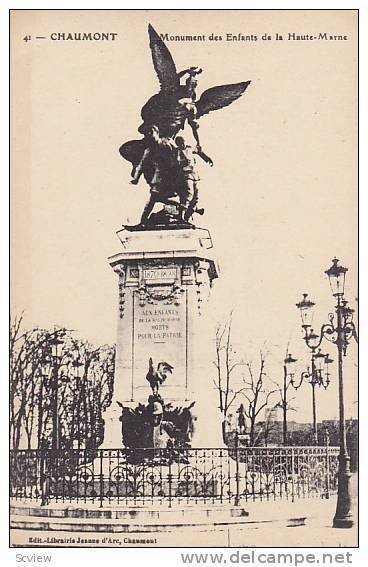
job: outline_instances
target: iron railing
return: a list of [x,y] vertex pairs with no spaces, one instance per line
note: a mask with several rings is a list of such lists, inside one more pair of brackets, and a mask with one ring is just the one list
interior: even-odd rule
[[242,501],[287,499],[293,501],[297,498],[314,497],[328,498],[337,489],[338,447],[307,447],[187,449],[184,454],[168,449],[111,449],[58,451],[18,450],[11,451],[10,485],[10,496],[18,500],[36,500],[45,505],[51,501],[74,502],[97,502],[100,506],[110,502],[125,504],[166,503],[170,506],[173,501],[180,503],[211,502],[227,502],[238,504]]

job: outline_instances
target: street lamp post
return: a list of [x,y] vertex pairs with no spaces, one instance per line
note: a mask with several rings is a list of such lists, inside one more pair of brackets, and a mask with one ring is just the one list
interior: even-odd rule
[[41,368],[40,377],[40,383],[38,397],[38,441],[37,445],[39,449],[43,448],[45,440],[44,437],[44,414],[45,392],[45,387],[48,383],[49,375],[52,363],[50,353],[48,348],[45,353],[41,348],[39,352]]
[[334,361],[326,354],[321,354],[320,348],[316,354],[316,347],[310,347],[312,351],[311,362],[311,366],[301,373],[298,384],[294,379],[294,375],[291,375],[290,383],[295,390],[298,390],[304,381],[304,380],[311,385],[312,391],[312,408],[313,430],[313,441],[314,445],[318,445],[318,432],[317,421],[316,398],[316,386],[322,387],[326,390],[330,383],[330,374],[328,371],[328,365]]
[[350,528],[354,525],[351,510],[350,481],[351,476],[350,467],[350,458],[347,451],[344,403],[343,358],[346,354],[348,344],[353,337],[357,341],[357,334],[353,319],[354,310],[348,306],[348,302],[344,297],[345,276],[348,269],[340,265],[338,259],[334,257],[331,267],[325,271],[329,279],[332,293],[336,299],[335,312],[330,314],[328,323],[323,324],[319,334],[315,334],[311,326],[312,310],[315,304],[309,300],[307,294],[303,294],[303,300],[296,305],[300,310],[305,343],[312,350],[318,348],[324,338],[335,344],[338,352],[338,376],[339,398],[339,441],[340,447],[339,462],[337,507],[332,526],[339,528]]
[[75,374],[74,375],[76,379],[76,386],[74,390],[73,401],[73,436],[74,434],[74,420],[75,414],[77,417],[77,447],[79,451],[81,447],[81,439],[80,420],[81,422],[80,407],[81,394],[80,387],[80,376],[79,369],[83,364],[80,359],[80,355],[78,350],[75,357],[73,360],[72,365],[74,369]]
[[292,357],[290,353],[288,353],[284,361],[283,371],[283,388],[281,397],[283,414],[283,444],[285,447],[288,443],[287,436],[287,421],[288,399],[287,394],[289,388],[293,381],[294,373],[294,366],[297,360]]
[[59,413],[58,393],[59,387],[59,361],[58,346],[64,343],[62,336],[66,333],[62,330],[54,332],[50,343],[52,346],[53,372],[52,370],[52,402],[51,406],[52,410],[52,449],[57,450],[60,448]]

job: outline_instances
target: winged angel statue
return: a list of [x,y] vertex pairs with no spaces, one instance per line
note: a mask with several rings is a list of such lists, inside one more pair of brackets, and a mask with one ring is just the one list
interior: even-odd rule
[[[203,214],[203,209],[198,209],[198,184],[199,178],[196,168],[196,155],[212,167],[213,161],[202,150],[199,137],[199,119],[210,112],[228,106],[243,94],[249,85],[250,81],[218,86],[208,89],[197,99],[196,89],[202,69],[193,66],[178,73],[169,50],[151,25],[148,26],[150,46],[154,68],[160,83],[160,91],[149,99],[141,111],[142,123],[138,130],[144,137],[139,140],[128,141],[121,146],[119,150],[122,157],[131,162],[133,166],[131,184],[137,184],[142,174],[150,187],[150,197],[144,209],[139,227],[143,228],[162,225],[170,225],[183,226],[188,225],[193,213]],[[184,138],[179,134],[188,124],[190,128],[196,144],[194,148],[187,144]],[[157,202],[164,204],[164,209],[156,213],[152,213]]]

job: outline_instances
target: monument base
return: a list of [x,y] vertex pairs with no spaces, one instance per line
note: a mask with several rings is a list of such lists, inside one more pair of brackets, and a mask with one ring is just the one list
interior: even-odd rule
[[115,449],[123,447],[122,440],[122,427],[120,419],[121,415],[121,409],[116,402],[112,402],[112,404],[108,407],[103,416],[104,422],[105,422],[104,439],[101,449]]
[[[205,314],[205,305],[209,299],[211,284],[218,276],[218,266],[212,255],[212,241],[208,230],[196,228],[177,227],[176,229],[129,230],[125,229],[117,232],[124,249],[108,259],[118,278],[119,300],[114,399],[121,407],[134,409],[140,404],[147,404],[147,400],[153,391],[161,396],[166,405],[170,403],[184,417],[187,409],[195,402],[193,410],[196,419],[191,447],[223,447],[221,417],[218,407],[218,396],[213,385],[212,374],[212,341],[213,331]],[[117,442],[121,434],[121,422],[106,424],[107,431],[105,445]],[[124,446],[134,447],[134,443],[124,441]],[[172,421],[170,416],[164,416],[163,420]],[[113,432],[114,427],[118,430],[118,434]]]

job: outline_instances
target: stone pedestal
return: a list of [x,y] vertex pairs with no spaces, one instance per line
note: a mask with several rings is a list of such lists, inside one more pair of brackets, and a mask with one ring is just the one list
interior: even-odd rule
[[[205,312],[213,280],[218,277],[218,267],[212,255],[212,243],[209,231],[195,228],[184,229],[119,231],[118,236],[124,249],[108,259],[118,278],[118,314],[117,349],[113,401],[105,416],[106,425],[104,446],[121,446],[121,437],[120,409],[117,402],[133,408],[139,403],[145,403],[152,392],[146,377],[150,356],[155,366],[163,360],[175,368],[160,388],[160,394],[166,403],[170,402],[175,406],[186,406],[195,400],[193,412],[196,417],[196,432],[192,446],[222,446],[221,433],[221,421],[216,396],[213,390],[211,342],[213,338],[211,332],[207,330]],[[120,445],[116,445],[119,438]]]

